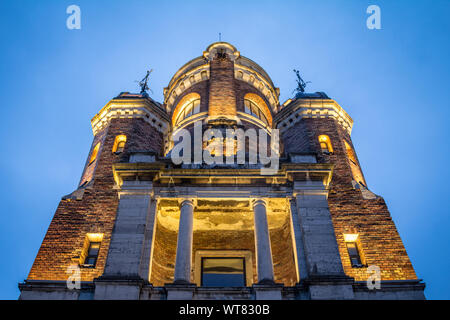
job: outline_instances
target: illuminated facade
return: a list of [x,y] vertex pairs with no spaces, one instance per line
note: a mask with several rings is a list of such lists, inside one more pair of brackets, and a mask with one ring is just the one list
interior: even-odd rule
[[[209,46],[201,57],[191,60],[177,71],[164,91],[164,103],[158,103],[145,94],[122,93],[107,103],[91,121],[94,137],[78,189],[62,198],[27,279],[19,285],[22,299],[363,299],[424,299],[424,285],[417,277],[383,198],[369,191],[350,138],[353,121],[338,103],[323,93],[300,94],[280,105],[279,92],[266,72],[253,61],[243,56],[229,43],[219,42]],[[174,164],[171,158],[176,143],[170,138],[184,128],[193,134],[197,123],[203,129],[258,129],[273,138],[274,129],[279,129],[280,141],[279,171],[270,175],[262,174],[258,164],[219,164],[192,163]],[[244,146],[247,160],[258,146],[248,141]],[[367,279],[376,279],[377,269],[381,278],[380,287],[368,285]],[[79,276],[80,287],[71,288],[66,282]],[[213,140],[204,142],[200,140],[203,149]]]

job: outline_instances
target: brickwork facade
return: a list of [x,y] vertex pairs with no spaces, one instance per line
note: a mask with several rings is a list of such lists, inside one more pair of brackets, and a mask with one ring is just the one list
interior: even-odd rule
[[[44,298],[76,299],[87,293],[94,299],[176,299],[180,298],[305,299],[423,299],[424,284],[418,279],[383,198],[372,193],[368,188],[350,136],[353,121],[338,104],[323,93],[301,94],[281,105],[278,101],[279,90],[260,66],[243,56],[230,43],[218,42],[208,47],[203,56],[192,60],[179,70],[164,91],[164,104],[157,103],[145,93],[138,94],[122,93],[107,104],[91,121],[94,137],[77,190],[63,197],[55,213],[27,279],[20,286],[22,299]],[[170,136],[184,127],[193,134],[196,121],[202,121],[202,128],[262,129],[270,138],[275,130],[280,130],[280,166],[277,173],[263,176],[258,166],[243,165],[175,164],[169,157],[176,142]],[[234,292],[226,287],[211,289],[192,286],[199,275],[198,254],[242,255],[246,263],[246,288]],[[73,292],[65,286],[70,265],[80,266],[84,287]],[[375,292],[365,286],[370,265],[380,267],[382,288]],[[101,243],[94,267],[85,263],[92,234]],[[352,263],[348,247],[349,237],[357,247],[360,263]],[[184,108],[196,99],[200,99],[199,109],[184,113]],[[246,141],[246,153],[256,152],[259,144]],[[250,110],[244,103],[247,98],[256,109]],[[126,139],[118,150],[118,136]]]
[[[381,275],[383,280],[404,280],[417,278],[414,270],[392,219],[383,198],[379,196],[375,199],[364,199],[360,189],[355,189],[352,183],[353,177],[348,156],[344,142],[345,141],[353,148],[351,138],[334,119],[303,119],[291,128],[281,137],[287,152],[317,152],[319,162],[330,163],[334,165],[328,200],[343,266],[346,274],[358,280],[362,281],[367,279],[367,267],[357,268],[352,268],[343,234],[358,234],[362,252],[365,258],[365,265],[375,265],[381,267]],[[318,138],[321,134],[329,136],[333,149],[331,154],[322,153]]]

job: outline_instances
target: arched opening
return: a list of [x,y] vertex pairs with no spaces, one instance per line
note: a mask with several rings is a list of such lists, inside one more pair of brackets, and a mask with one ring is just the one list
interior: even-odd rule
[[117,135],[115,139],[112,152],[116,153],[120,153],[124,151],[125,146],[127,138],[126,135]]
[[197,93],[190,93],[183,97],[178,104],[175,109],[172,116],[172,122],[174,126],[179,124],[185,119],[191,116],[200,112],[200,95]]
[[261,111],[257,105],[250,100],[246,99],[244,99],[244,109],[245,113],[249,114],[256,117],[262,121],[267,125],[269,125],[268,121],[266,117],[262,111]]
[[332,153],[333,151],[333,150],[329,136],[325,135],[320,135],[318,138],[322,153],[323,152],[327,152]]
[[271,113],[268,107],[263,98],[256,94],[252,93],[247,93],[244,97],[244,112],[251,115],[256,117],[265,123],[266,125],[271,126],[272,124],[272,118]]

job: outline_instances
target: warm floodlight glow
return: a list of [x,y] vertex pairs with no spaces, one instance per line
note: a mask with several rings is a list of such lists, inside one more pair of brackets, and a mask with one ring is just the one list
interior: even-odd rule
[[322,151],[333,152],[333,148],[332,147],[330,138],[326,135],[320,135],[318,138],[320,145]]
[[358,238],[358,234],[344,234],[344,241],[347,242],[356,242]]
[[88,232],[87,237],[90,242],[101,242],[103,238],[103,233],[89,233]]
[[113,152],[123,152],[127,139],[126,135],[119,135],[117,136],[116,136],[113,147]]
[[91,163],[95,161],[96,160],[100,145],[100,143],[97,143],[92,152],[89,163]]

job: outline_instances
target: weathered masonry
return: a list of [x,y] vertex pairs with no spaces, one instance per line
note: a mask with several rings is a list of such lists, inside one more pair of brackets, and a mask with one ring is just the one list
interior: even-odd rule
[[[350,137],[353,121],[340,105],[324,93],[300,93],[280,105],[278,89],[263,69],[228,43],[220,42],[210,45],[201,56],[190,61],[178,70],[164,90],[164,103],[156,102],[146,94],[121,93],[106,104],[91,120],[94,136],[78,189],[63,197],[56,211],[27,279],[19,285],[22,299],[324,299],[424,299],[424,283],[418,279],[385,203],[383,199],[369,190]],[[174,142],[171,137],[183,128],[192,133],[197,122],[202,128],[263,130],[270,138],[276,128],[280,133],[280,149],[279,170],[274,174],[262,175],[258,164],[208,165],[204,163],[175,165],[171,159]],[[371,266],[378,268],[381,283],[379,287],[367,286],[367,279],[374,275]],[[73,270],[79,270],[79,287],[69,288],[66,281],[76,276]],[[257,149],[253,143],[243,145],[247,156]]]

